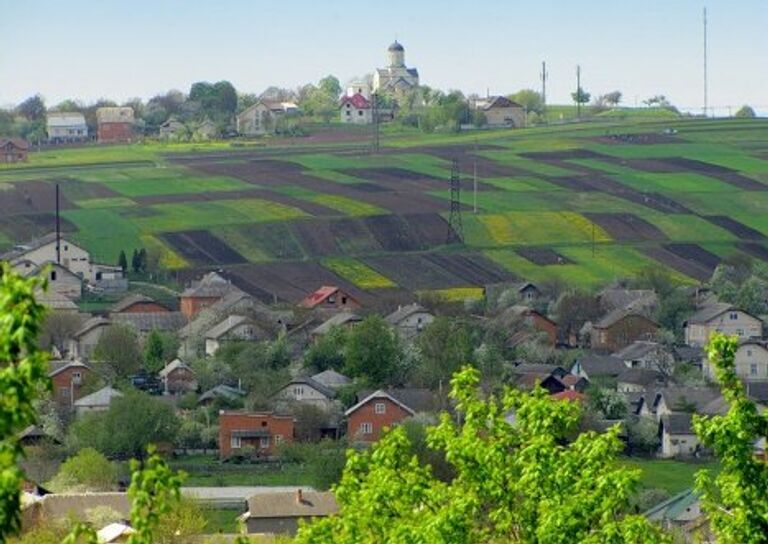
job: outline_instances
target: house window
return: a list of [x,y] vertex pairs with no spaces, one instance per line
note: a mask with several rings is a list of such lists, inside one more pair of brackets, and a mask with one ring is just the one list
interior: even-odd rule
[[744,330],[742,329],[736,329],[736,334],[740,337],[744,336]]
[[737,320],[738,318],[738,314],[736,312],[732,312],[729,317],[730,317],[731,320]]
[[362,110],[358,110],[358,114],[359,116],[363,116],[363,112]]
[[750,363],[750,375],[752,376],[756,376],[758,373],[758,366],[756,363],[752,363],[751,365]]
[[52,270],[50,274],[50,277],[51,281],[56,281],[57,277],[57,271],[53,270]]
[[347,116],[351,116],[351,111],[347,110],[346,113]]
[[72,373],[72,381],[75,383],[80,383],[80,382],[82,378],[81,372],[77,371]]
[[274,442],[276,445],[282,443],[283,441],[283,435],[274,435]]
[[342,303],[341,301],[342,305],[348,304],[347,303],[347,297],[345,296],[342,297]]
[[260,449],[265,449],[269,447],[269,437],[261,437],[259,443],[259,445]]
[[241,448],[241,438],[238,436],[232,436],[231,439],[230,443],[230,447],[233,449],[237,449]]
[[331,304],[335,304],[336,301],[335,296],[329,296],[327,300],[328,303]]
[[372,425],[370,422],[363,422],[365,423],[361,423],[360,430],[361,434],[368,435],[372,434],[373,430]]
[[64,251],[68,251],[68,245],[65,244],[64,247]]
[[385,414],[386,412],[386,407],[385,403],[381,402],[376,402],[374,408],[375,414]]
[[59,396],[62,398],[68,399],[70,396],[70,388],[68,387],[61,387],[59,391]]
[[293,392],[294,396],[300,397],[304,395],[304,391],[303,386],[296,386],[293,388]]
[[262,427],[267,427],[267,421],[262,421],[261,424]]
[[747,352],[747,357],[752,357],[752,350],[748,349]]

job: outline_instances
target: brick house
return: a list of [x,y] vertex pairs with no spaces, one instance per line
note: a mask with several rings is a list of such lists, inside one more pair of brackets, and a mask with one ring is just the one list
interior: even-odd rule
[[28,158],[29,145],[26,140],[19,138],[0,138],[0,163],[7,163],[26,162]]
[[47,373],[52,382],[53,398],[57,405],[70,408],[74,405],[74,401],[78,400],[82,396],[81,392],[86,379],[93,372],[91,368],[83,363],[78,361],[50,361],[51,370]]
[[110,310],[110,314],[121,313],[153,313],[170,312],[169,308],[157,302],[151,298],[141,294],[132,294],[125,297],[114,305]]
[[299,302],[299,307],[311,309],[329,309],[333,310],[350,309],[356,309],[362,307],[356,298],[336,286],[323,286],[318,289]]
[[223,277],[215,272],[210,272],[204,276],[198,281],[194,282],[186,289],[182,293],[180,297],[180,309],[183,315],[190,319],[198,314],[201,310],[218,302],[231,293],[240,290]]
[[377,441],[385,428],[389,428],[418,413],[432,411],[436,408],[434,395],[427,389],[399,389],[397,390],[379,390],[372,392],[361,392],[358,396],[359,402],[344,412],[347,419],[347,433],[354,441],[370,443]]
[[684,323],[685,343],[691,346],[705,346],[713,332],[721,332],[728,335],[737,335],[741,340],[763,337],[763,324],[759,318],[729,304],[723,303],[718,303],[701,308]]
[[593,325],[591,333],[591,347],[596,350],[615,352],[622,349],[638,340],[650,340],[659,331],[659,325],[641,313],[630,308],[611,311]]
[[[539,312],[527,306],[519,305],[514,305],[508,311],[510,317],[517,321],[521,321],[525,328],[531,330],[546,334],[546,344],[553,347],[555,346],[557,339],[557,324]],[[514,334],[512,340],[514,344]]]
[[98,143],[112,143],[129,142],[134,139],[134,110],[130,107],[101,107],[96,110],[97,130]]
[[226,411],[222,410],[219,414],[219,451],[221,459],[226,459],[232,456],[250,454],[249,449],[255,450],[255,454],[260,457],[272,457],[276,451],[276,446],[282,442],[292,442],[294,434],[294,418],[290,415],[280,415],[270,412]]

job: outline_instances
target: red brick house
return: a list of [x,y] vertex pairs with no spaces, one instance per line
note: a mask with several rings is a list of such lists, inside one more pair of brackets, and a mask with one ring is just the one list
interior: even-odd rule
[[29,143],[25,140],[20,138],[0,138],[0,163],[7,163],[26,162],[28,158]]
[[323,286],[318,289],[299,302],[300,307],[311,309],[332,309],[336,310],[349,309],[356,309],[361,307],[361,304],[352,296],[347,292],[335,286]]
[[360,442],[372,443],[378,440],[385,428],[389,428],[418,413],[432,411],[436,408],[435,396],[427,389],[399,389],[397,390],[379,390],[372,392],[361,392],[358,396],[359,402],[344,412],[347,419],[347,432],[351,439]]
[[141,294],[131,294],[116,303],[111,309],[110,313],[164,313],[171,312],[169,308],[157,302],[151,298]]
[[204,276],[198,281],[193,282],[188,288],[183,291],[180,297],[180,309],[182,314],[189,319],[197,315],[201,310],[218,302],[231,293],[241,291],[225,278],[215,272],[210,272]]
[[272,457],[276,452],[276,446],[282,442],[292,442],[294,435],[294,418],[290,415],[279,415],[271,412],[227,411],[221,410],[219,417],[219,451],[221,459],[226,459],[232,456],[254,454],[260,457]]
[[128,107],[101,107],[96,110],[97,128],[98,143],[110,143],[129,142],[134,139],[134,112],[132,108]]
[[72,407],[75,401],[81,398],[83,386],[87,377],[91,375],[93,371],[90,367],[79,361],[51,361],[50,365],[51,369],[48,374],[52,382],[53,392],[53,399],[60,407]]
[[659,325],[644,315],[632,309],[619,309],[610,312],[593,325],[591,333],[591,347],[596,350],[613,352],[618,351],[639,340],[650,340],[658,333]]

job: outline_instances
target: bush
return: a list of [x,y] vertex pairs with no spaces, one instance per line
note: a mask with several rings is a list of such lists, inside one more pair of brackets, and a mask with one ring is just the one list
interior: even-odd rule
[[116,487],[117,479],[117,473],[115,465],[108,460],[103,455],[93,448],[85,448],[65,461],[61,466],[58,473],[47,485],[52,491],[59,493],[65,492],[110,491]]

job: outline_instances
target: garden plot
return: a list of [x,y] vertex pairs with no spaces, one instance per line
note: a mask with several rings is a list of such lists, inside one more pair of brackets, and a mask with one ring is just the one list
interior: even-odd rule
[[373,289],[380,289],[396,287],[394,282],[358,260],[349,258],[328,258],[323,261],[323,265],[331,271],[353,283],[360,288],[368,290]]
[[[7,216],[21,214],[29,214],[45,212],[54,212],[56,208],[55,184],[44,181],[28,181],[22,183],[0,184],[0,216]],[[64,195],[60,195],[60,206],[62,210],[71,209],[77,207]]]
[[743,224],[728,216],[706,216],[704,219],[730,232],[740,239],[745,240],[765,240],[766,236],[757,230]]
[[672,243],[662,246],[667,250],[683,258],[694,262],[705,269],[709,269],[711,274],[720,262],[721,259],[716,255],[696,244],[690,243]]
[[225,264],[238,264],[247,262],[245,258],[221,240],[208,231],[202,230],[165,233],[161,237],[171,245],[181,257],[197,266],[205,266]]
[[649,240],[654,241],[665,240],[667,237],[660,229],[643,219],[633,214],[625,213],[583,213],[586,217],[598,225],[610,235],[614,240],[623,241],[628,241]]
[[534,264],[540,266],[562,265],[569,264],[573,264],[573,261],[551,248],[522,247],[515,249],[515,252],[522,257]]
[[768,261],[768,248],[764,245],[752,242],[737,243],[737,246],[740,249],[751,256],[759,259],[764,261]]
[[469,254],[441,253],[425,253],[424,258],[448,272],[462,279],[466,284],[475,285],[484,285],[500,283],[516,279],[510,273],[478,253]]
[[[10,241],[15,244],[28,242],[32,239],[48,234],[55,231],[56,219],[54,213],[41,213],[37,214],[15,215],[8,215],[0,214],[0,232],[4,233]],[[77,227],[63,216],[60,220],[61,231],[65,233],[76,233]],[[2,198],[2,193],[0,193],[0,198]]]

